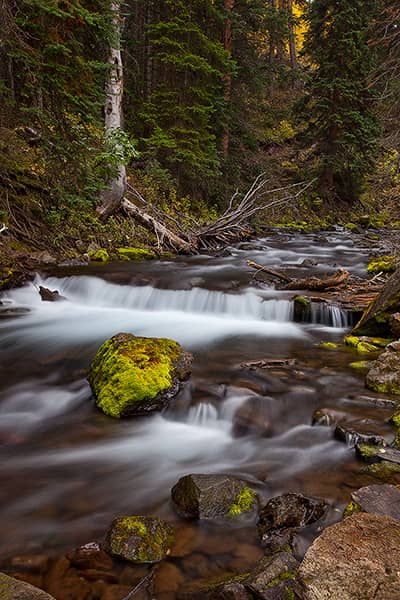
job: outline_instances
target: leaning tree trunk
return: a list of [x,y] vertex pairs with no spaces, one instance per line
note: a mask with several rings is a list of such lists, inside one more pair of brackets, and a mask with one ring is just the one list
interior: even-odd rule
[[[117,134],[122,128],[123,115],[122,110],[123,88],[123,68],[120,43],[123,26],[123,18],[121,14],[121,5],[119,0],[112,1],[110,6],[112,17],[112,30],[108,61],[110,67],[105,89],[106,94],[105,111],[105,139],[109,141],[110,150],[118,156],[123,155],[123,150]],[[116,165],[116,169],[107,184],[101,195],[101,203],[97,210],[100,217],[107,218],[118,208],[124,196],[126,189],[126,166],[122,162]]]

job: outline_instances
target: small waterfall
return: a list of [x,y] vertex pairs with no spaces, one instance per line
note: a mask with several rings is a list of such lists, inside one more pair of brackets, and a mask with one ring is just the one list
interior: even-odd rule
[[321,302],[311,302],[309,314],[311,323],[324,325],[336,328],[346,328],[351,327],[352,323],[351,313],[340,308],[334,305]]
[[188,413],[187,418],[187,422],[192,424],[204,426],[212,422],[216,422],[218,419],[218,412],[215,406],[210,403],[201,402],[201,403],[191,407]]

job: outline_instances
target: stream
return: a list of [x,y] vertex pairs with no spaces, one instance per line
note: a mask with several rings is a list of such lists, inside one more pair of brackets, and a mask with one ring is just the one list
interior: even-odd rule
[[[190,473],[232,473],[251,483],[265,501],[286,491],[300,492],[327,500],[331,507],[324,522],[338,521],[352,491],[368,481],[351,446],[334,439],[332,427],[311,424],[314,411],[324,406],[344,412],[350,419],[369,419],[388,440],[393,433],[385,421],[391,410],[373,406],[364,387],[363,374],[349,365],[360,358],[353,349],[329,350],[319,347],[321,341],[339,341],[352,324],[352,316],[336,307],[315,302],[306,323],[294,322],[293,292],[279,291],[257,282],[245,261],[249,259],[297,277],[331,275],[341,266],[355,275],[366,276],[366,264],[373,245],[360,236],[339,230],[320,234],[291,234],[275,232],[265,237],[230,248],[219,257],[200,256],[142,262],[114,262],[103,265],[65,266],[37,275],[34,282],[2,294],[0,310],[0,507],[0,558],[21,552],[59,552],[101,537],[116,514],[147,514],[161,516],[192,532],[189,556],[200,555],[211,564],[233,569],[243,545],[258,547],[254,524],[240,523],[235,526],[183,523],[170,506],[170,489],[181,476]],[[119,332],[176,339],[194,355],[192,376],[165,413],[128,420],[112,420],[96,410],[85,375],[98,346],[107,338]],[[292,367],[278,366],[268,369],[246,368],[242,363],[266,359],[296,359]],[[67,299],[61,302],[42,302],[37,290],[38,284],[57,291]],[[186,577],[200,577],[201,561],[192,562]],[[239,417],[245,406],[254,426],[244,426]],[[299,537],[299,555],[308,541]]]

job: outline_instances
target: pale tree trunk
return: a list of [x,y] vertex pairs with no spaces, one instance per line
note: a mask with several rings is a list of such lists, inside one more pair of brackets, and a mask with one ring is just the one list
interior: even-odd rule
[[[123,26],[123,18],[121,14],[121,5],[118,0],[112,1],[110,6],[112,15],[112,40],[109,51],[108,62],[110,66],[105,90],[106,94],[105,111],[105,137],[111,139],[111,148],[114,144],[114,150],[117,155],[123,154],[121,147],[121,142],[119,142],[116,134],[122,129],[123,121],[122,103],[123,95],[123,68],[120,43]],[[122,162],[116,166],[116,171],[113,176],[107,184],[107,188],[101,193],[101,204],[97,210],[100,217],[106,218],[112,214],[119,206],[124,196],[126,189],[126,166]]]

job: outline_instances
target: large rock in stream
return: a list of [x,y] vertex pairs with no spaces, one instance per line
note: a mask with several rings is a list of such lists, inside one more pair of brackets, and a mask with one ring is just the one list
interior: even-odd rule
[[0,600],[55,600],[54,597],[28,583],[15,579],[3,573],[0,573]]
[[371,367],[366,376],[366,385],[368,388],[380,393],[400,394],[400,342],[399,341],[388,344],[385,350],[371,365]]
[[398,600],[400,596],[400,523],[389,517],[375,514],[358,513],[325,529],[309,548],[299,569],[298,577],[303,590],[301,596],[303,600]]
[[117,418],[135,415],[142,415],[149,412],[162,409],[177,393],[182,382],[189,377],[191,370],[192,355],[188,352],[184,351],[178,343],[170,339],[141,337],[128,333],[119,333],[108,340],[100,347],[92,363],[89,374],[88,379],[96,399],[96,404],[105,414]]

